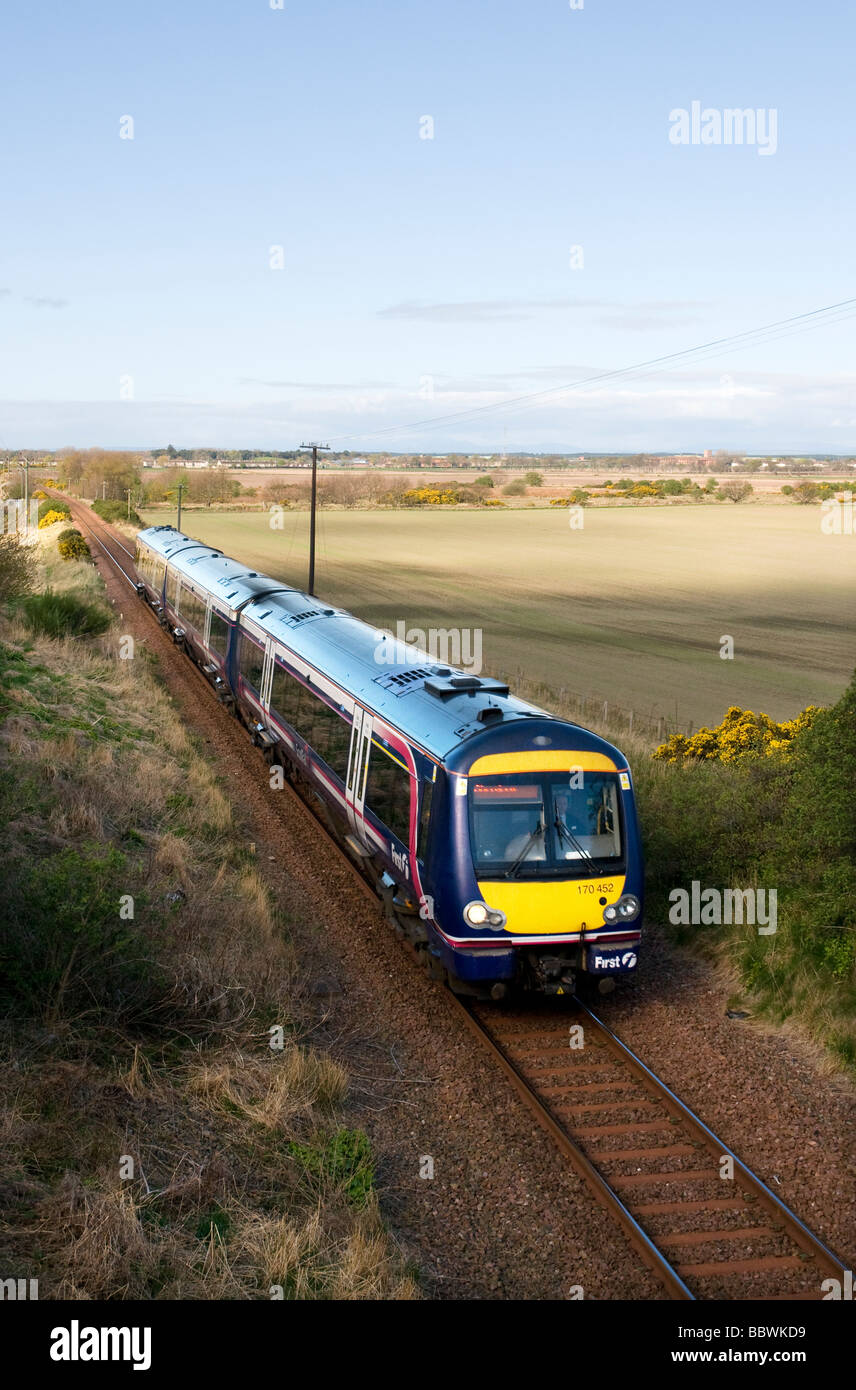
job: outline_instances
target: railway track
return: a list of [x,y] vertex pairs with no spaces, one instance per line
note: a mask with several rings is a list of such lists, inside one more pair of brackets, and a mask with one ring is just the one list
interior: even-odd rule
[[[580,999],[508,1009],[463,1000],[448,990],[448,997],[463,1022],[493,1059],[555,1145],[621,1227],[631,1245],[675,1300],[735,1299],[811,1300],[823,1298],[822,1281],[831,1277],[844,1283],[846,1267],[799,1219]],[[137,584],[132,552],[114,530],[81,505],[72,503],[73,517],[133,590]],[[377,895],[335,839],[328,837],[366,895],[377,905]],[[294,805],[328,836],[329,832],[294,791]],[[201,683],[209,685],[202,672],[194,666]]]

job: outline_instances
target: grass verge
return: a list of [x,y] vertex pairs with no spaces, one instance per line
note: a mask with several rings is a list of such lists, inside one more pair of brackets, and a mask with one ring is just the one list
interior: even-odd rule
[[[0,847],[5,871],[0,914],[0,1089],[2,1121],[0,1260],[7,1275],[38,1279],[41,1299],[414,1298],[419,1290],[380,1219],[367,1137],[349,1124],[347,1071],[303,1038],[299,967],[288,939],[289,902],[271,898],[229,803],[142,656],[130,657],[115,623],[93,636],[31,622],[32,605],[0,613]],[[48,534],[41,542],[52,611],[105,606],[99,576],[90,564],[60,562]],[[273,1027],[282,1028],[282,1048],[270,1048]]]

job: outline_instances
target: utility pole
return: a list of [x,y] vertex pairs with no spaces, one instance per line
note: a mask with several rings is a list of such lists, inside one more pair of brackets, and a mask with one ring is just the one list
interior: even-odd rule
[[178,501],[177,530],[181,531],[181,517],[182,495],[186,485],[180,481],[177,485]]
[[106,500],[106,479],[102,481],[102,500]]
[[24,522],[25,536],[29,537],[29,469],[30,463],[29,459],[25,457],[23,462],[24,484],[24,510],[25,518]]
[[127,518],[130,523],[131,497],[131,489],[129,486],[126,490],[128,501]]
[[314,597],[315,567],[316,530],[317,480],[317,460],[318,450],[328,450],[329,446],[314,443],[300,444],[299,449],[312,449],[312,473],[311,496],[309,559],[308,594]]

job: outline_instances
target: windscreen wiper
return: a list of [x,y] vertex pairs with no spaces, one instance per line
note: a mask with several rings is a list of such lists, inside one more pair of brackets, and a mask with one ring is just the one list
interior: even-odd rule
[[603,857],[596,861],[570,831],[558,814],[553,822],[560,836],[565,838],[577,852],[580,857],[597,869],[600,864],[599,872],[603,873]]
[[506,872],[505,877],[509,878],[513,877],[528,854],[530,849],[538,837],[544,835],[545,831],[545,826],[543,820],[539,820],[539,822],[528,837],[521,851],[516,858],[513,863]]

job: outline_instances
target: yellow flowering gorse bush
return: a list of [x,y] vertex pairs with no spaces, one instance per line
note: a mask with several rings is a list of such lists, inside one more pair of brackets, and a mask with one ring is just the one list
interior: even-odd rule
[[770,756],[779,752],[788,752],[796,736],[810,726],[819,710],[818,706],[809,706],[792,720],[778,723],[765,714],[732,706],[728,710],[721,724],[715,728],[703,727],[690,737],[677,733],[656,749],[651,757],[670,763],[679,763],[689,759],[718,761],[724,763],[735,762],[749,756]]

